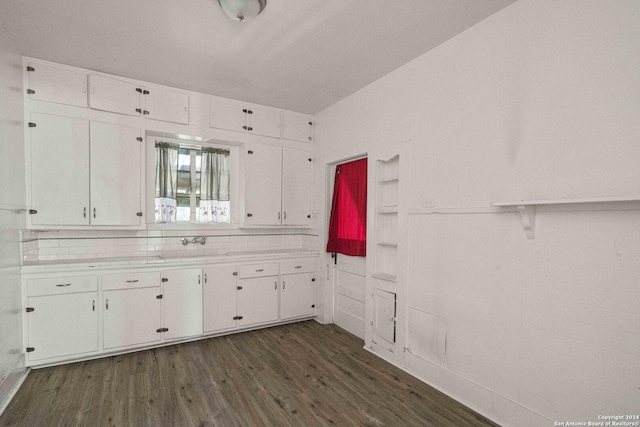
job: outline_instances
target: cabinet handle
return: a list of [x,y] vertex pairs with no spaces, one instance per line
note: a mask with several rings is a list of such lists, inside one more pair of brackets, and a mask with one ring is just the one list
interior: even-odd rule
[[202,283],[201,282],[201,276],[199,273],[198,278],[198,284]]
[[85,207],[84,206],[83,213],[83,217],[86,218],[86,212],[87,208]]
[[274,289],[277,290],[277,281],[275,281],[275,284]]
[[204,282],[206,285],[207,281],[207,275],[205,272],[204,277]]
[[92,311],[95,311],[95,300],[92,300]]
[[254,129],[252,127],[248,127],[247,129],[248,131],[252,131]]
[[282,285],[283,283],[282,289],[284,290],[286,286],[286,284],[284,280],[283,279]]
[[66,283],[64,284],[58,284],[55,286],[60,287],[66,287],[71,286],[71,283]]
[[282,219],[281,218],[281,213],[282,212],[278,211],[278,220]]
[[142,113],[142,109],[138,108],[137,108],[134,110],[138,113]]
[[138,279],[134,280],[127,280],[126,283],[135,283],[139,281]]
[[259,272],[261,272],[265,270],[263,269],[257,269],[254,271]]
[[106,308],[108,311],[109,307],[109,301],[107,297],[106,302]]
[[148,115],[149,113],[149,111],[148,110],[144,110],[143,113],[144,115]]
[[301,266],[294,266],[295,269],[299,269],[303,267]]
[[243,129],[246,130],[248,129],[247,126],[243,126]]
[[286,220],[286,211],[284,211],[283,215],[283,219]]
[[95,220],[96,216],[96,209],[94,206],[93,211],[93,217]]

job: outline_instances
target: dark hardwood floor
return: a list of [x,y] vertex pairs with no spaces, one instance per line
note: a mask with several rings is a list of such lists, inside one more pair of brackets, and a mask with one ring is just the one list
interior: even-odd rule
[[0,419],[0,426],[457,426],[492,426],[496,425],[468,408],[362,349],[362,341],[334,325],[322,325],[312,321],[299,323],[56,367],[33,370]]

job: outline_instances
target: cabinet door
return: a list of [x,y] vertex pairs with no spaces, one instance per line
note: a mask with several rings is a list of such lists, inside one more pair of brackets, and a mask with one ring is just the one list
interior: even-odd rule
[[189,124],[189,97],[187,94],[173,91],[161,88],[148,88],[147,93],[144,97],[145,99],[145,117],[150,119],[185,124]]
[[395,340],[396,312],[396,294],[378,289],[376,289],[374,295],[374,312],[373,333],[389,343],[393,344]]
[[309,225],[310,221],[310,202],[312,165],[310,152],[284,147],[283,152],[282,209],[282,223],[285,225]]
[[142,199],[141,195],[143,170],[142,162],[143,154],[143,142],[138,140],[141,136],[141,129],[92,121],[90,125],[91,146],[91,225],[122,225],[135,226],[141,224],[142,218],[137,213],[142,211]]
[[252,107],[248,109],[248,130],[253,134],[277,138],[280,138],[281,134],[281,114],[279,111],[263,109],[258,109]]
[[236,322],[235,318],[237,305],[236,297],[237,289],[237,282],[235,274],[237,270],[236,264],[231,265],[216,265],[203,269],[203,275],[204,279],[203,288],[203,316],[204,332],[211,332],[236,328]]
[[30,215],[31,223],[35,225],[89,225],[89,122],[85,120],[37,113],[31,113],[31,120],[36,126],[30,128],[31,138],[30,152],[31,162],[31,200],[30,209],[37,210],[37,214]]
[[163,297],[162,301],[163,311],[163,325],[167,330],[164,334],[165,339],[175,339],[203,334],[202,296],[201,269],[163,270]]
[[315,281],[313,281],[314,273],[303,273],[301,274],[281,275],[282,288],[281,295],[281,319],[286,319],[304,316],[315,315]]
[[147,343],[160,342],[161,334],[156,331],[161,327],[161,300],[156,298],[160,294],[161,288],[137,288],[139,289],[116,290],[103,292],[103,348],[108,349]]
[[238,286],[242,289],[238,289],[237,295],[238,307],[237,312],[238,316],[243,318],[238,320],[238,327],[261,324],[278,320],[278,276],[267,276],[258,278],[242,279],[238,279]]
[[28,347],[35,349],[27,354],[30,361],[98,351],[98,335],[97,292],[82,293],[31,297],[27,299],[27,306],[35,310],[27,314]]
[[28,63],[28,93],[30,99],[82,107],[87,107],[87,74],[73,70],[66,69],[39,63]]
[[210,127],[220,129],[242,132],[246,132],[246,113],[247,109],[242,104],[230,101],[217,99],[211,99],[210,104]]
[[287,114],[283,114],[282,138],[285,139],[303,142],[312,142],[312,122],[310,118],[306,117]]
[[252,225],[281,225],[281,192],[282,170],[282,147],[259,145],[253,145],[248,148],[248,153],[246,157],[245,188],[245,223]]
[[141,114],[140,100],[142,89],[139,85],[126,81],[99,75],[89,75],[90,91],[89,102],[90,108],[122,114],[136,116]]

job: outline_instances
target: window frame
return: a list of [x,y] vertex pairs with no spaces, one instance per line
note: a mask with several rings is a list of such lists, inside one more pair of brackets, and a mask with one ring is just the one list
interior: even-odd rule
[[[202,141],[195,137],[188,139],[154,136],[147,135],[146,139],[145,204],[147,213],[145,221],[147,230],[193,230],[206,228],[211,229],[239,229],[239,212],[243,198],[240,182],[241,177],[240,164],[241,150],[237,144],[214,140]],[[155,216],[155,145],[156,141],[163,141],[178,144],[180,148],[197,149],[204,147],[218,148],[228,150],[230,154],[230,223],[209,223],[196,221],[195,206],[196,191],[191,191],[191,212],[189,221],[177,221],[173,223],[155,223]],[[193,172],[196,167],[194,157],[196,152],[192,152],[191,173],[192,185],[195,185],[195,176]]]

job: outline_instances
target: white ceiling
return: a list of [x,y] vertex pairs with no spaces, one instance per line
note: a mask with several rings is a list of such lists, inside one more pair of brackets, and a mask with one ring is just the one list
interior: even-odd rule
[[239,24],[227,17],[214,0],[0,0],[0,24],[23,55],[105,72],[160,84],[312,114],[320,111],[456,35],[516,0],[268,0],[266,9],[256,18]]

